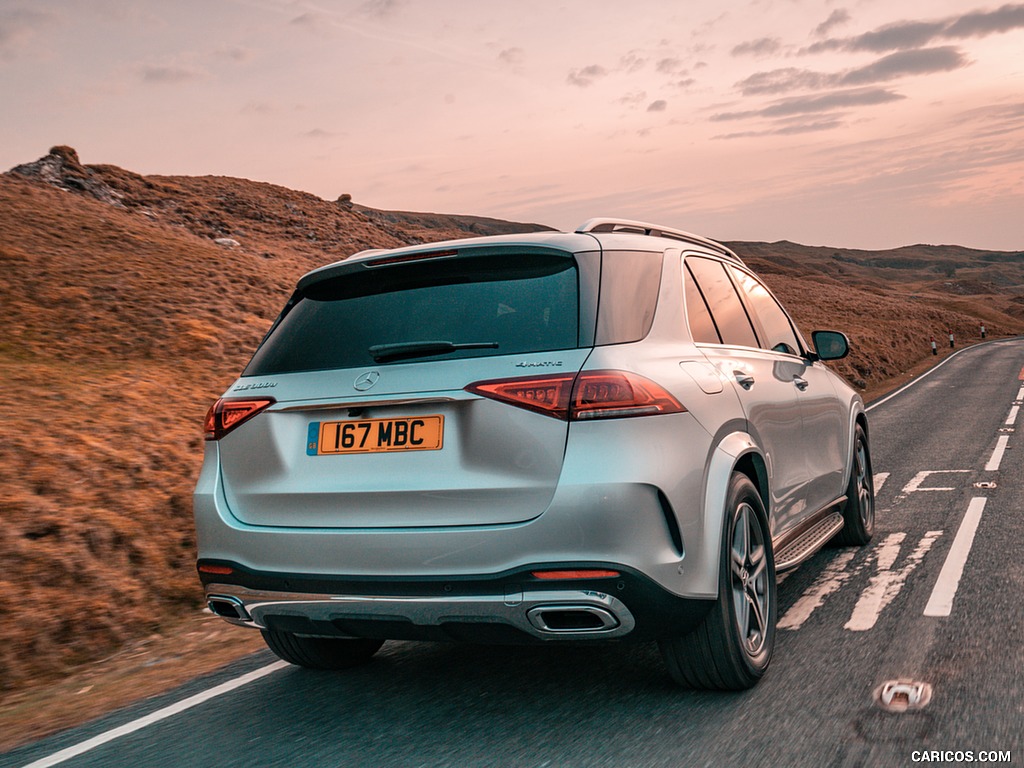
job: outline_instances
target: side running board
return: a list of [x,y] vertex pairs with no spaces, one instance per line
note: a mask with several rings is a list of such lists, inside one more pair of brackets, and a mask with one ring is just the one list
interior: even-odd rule
[[826,542],[842,529],[844,523],[842,513],[835,511],[824,517],[776,552],[775,557],[776,561],[775,565],[777,573],[794,568],[817,552]]

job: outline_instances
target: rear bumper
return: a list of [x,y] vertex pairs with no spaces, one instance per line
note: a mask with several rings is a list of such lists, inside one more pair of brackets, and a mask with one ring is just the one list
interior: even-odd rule
[[[305,635],[412,640],[449,640],[516,644],[564,640],[651,639],[684,634],[697,625],[714,603],[709,600],[684,599],[668,593],[652,581],[621,566],[586,564],[587,568],[600,567],[619,571],[619,577],[588,580],[539,580],[526,569],[504,574],[449,580],[358,579],[258,573],[219,560],[214,564],[233,568],[230,576],[201,574],[211,609],[233,624]],[[543,564],[543,569],[584,567],[578,564]]]

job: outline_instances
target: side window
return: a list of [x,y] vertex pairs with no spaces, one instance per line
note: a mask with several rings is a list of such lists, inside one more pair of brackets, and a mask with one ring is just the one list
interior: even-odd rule
[[686,313],[693,341],[697,342],[721,344],[721,338],[717,330],[710,312],[693,275],[687,265],[684,274]]
[[760,323],[762,334],[762,346],[773,351],[799,355],[800,345],[788,317],[766,288],[757,279],[745,272],[730,266],[729,269],[741,292],[747,298],[747,304]]
[[739,346],[758,347],[757,338],[741,301],[721,262],[715,260],[696,257],[689,257],[686,262],[706,302],[723,344]]

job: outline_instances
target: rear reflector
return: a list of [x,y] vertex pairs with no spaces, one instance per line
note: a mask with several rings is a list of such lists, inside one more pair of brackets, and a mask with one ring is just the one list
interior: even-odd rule
[[533,571],[532,574],[535,578],[548,580],[571,579],[583,579],[616,578],[621,575],[618,571],[602,569],[579,569],[575,570],[549,570]]
[[204,425],[205,439],[214,441],[219,440],[246,421],[276,402],[273,398],[226,399],[222,398],[213,403],[206,416]]
[[228,566],[209,564],[200,564],[198,567],[198,572],[216,575],[229,575],[233,573],[233,568]]
[[622,371],[598,370],[581,372],[577,375],[559,374],[537,377],[521,377],[477,382],[467,386],[465,390],[488,398],[564,420],[584,420],[631,417],[684,412],[686,408],[663,387],[638,374]]

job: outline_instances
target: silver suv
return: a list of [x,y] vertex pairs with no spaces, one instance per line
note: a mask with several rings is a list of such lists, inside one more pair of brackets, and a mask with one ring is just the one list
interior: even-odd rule
[[748,689],[763,676],[773,651],[776,617],[776,572],[796,566],[830,540],[862,545],[871,538],[875,510],[863,400],[820,361],[846,356],[849,342],[841,332],[815,331],[810,347],[764,284],[725,246],[695,235],[641,222],[593,218],[574,232],[486,237],[363,253],[305,274],[243,373],[207,414],[205,460],[194,498],[199,550],[198,569],[212,610],[232,623],[257,628],[280,658],[310,668],[343,668],[369,659],[387,639],[520,643],[624,639],[658,641],[672,678],[686,687]]

